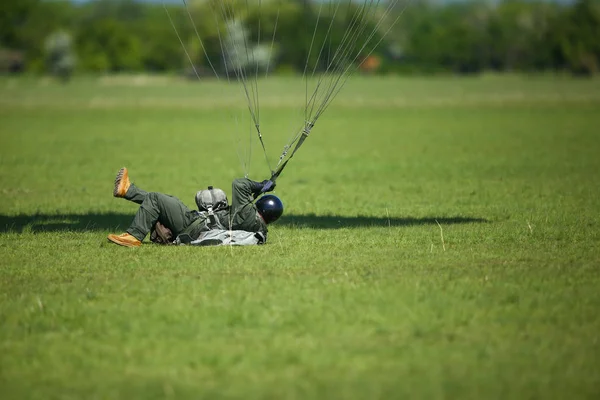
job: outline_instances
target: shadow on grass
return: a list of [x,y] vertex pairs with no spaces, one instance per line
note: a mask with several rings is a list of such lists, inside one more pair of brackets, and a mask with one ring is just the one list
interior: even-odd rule
[[98,231],[113,230],[117,229],[124,230],[128,227],[133,218],[134,214],[114,213],[91,213],[87,214],[39,214],[27,215],[23,214],[15,216],[0,215],[0,233],[13,232],[46,232],[69,231]]
[[[133,214],[113,213],[92,213],[88,214],[59,214],[55,215],[43,214],[8,216],[0,214],[0,233],[15,232],[19,233],[25,232],[88,231],[107,231],[126,230],[133,218]],[[434,217],[414,218],[410,217],[398,218],[359,216],[339,216],[333,215],[319,216],[312,214],[299,215],[290,214],[281,218],[276,224],[280,226],[291,226],[321,229],[400,226],[409,226],[435,224],[448,225],[453,224],[482,223],[489,222],[483,218],[461,217]]]
[[474,223],[484,223],[489,221],[481,218],[463,217],[425,217],[421,218],[405,217],[401,218],[395,217],[352,216],[354,217],[332,215],[318,216],[313,214],[297,215],[285,215],[276,224],[280,226],[294,226],[321,229],[331,229],[348,228],[371,227],[406,226],[425,225],[438,223],[444,225]]

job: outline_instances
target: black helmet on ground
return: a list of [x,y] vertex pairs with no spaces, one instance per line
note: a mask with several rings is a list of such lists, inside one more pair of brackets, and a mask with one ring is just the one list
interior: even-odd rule
[[264,220],[267,224],[271,223],[277,220],[283,213],[283,205],[281,201],[277,196],[273,195],[265,195],[257,200],[255,204],[260,214]]

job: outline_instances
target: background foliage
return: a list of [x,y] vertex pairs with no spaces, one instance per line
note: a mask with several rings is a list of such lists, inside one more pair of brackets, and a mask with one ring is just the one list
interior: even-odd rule
[[[598,1],[580,0],[567,4],[542,1],[504,0],[497,2],[466,1],[441,4],[420,0],[414,0],[406,7],[407,1],[401,1],[388,19],[387,25],[401,14],[399,22],[379,48],[377,56],[382,60],[379,72],[426,72],[449,71],[457,73],[473,73],[485,70],[508,71],[564,70],[579,74],[595,74],[600,67],[600,16]],[[79,3],[66,1],[24,0],[4,0],[0,6],[0,69],[42,71],[47,61],[43,44],[48,36],[60,29],[72,33],[79,71],[113,72],[124,71],[181,71],[189,67],[161,2],[151,3],[129,0],[101,0]],[[254,41],[260,35],[263,39],[272,36],[275,17],[279,14],[276,44],[277,56],[272,65],[281,72],[302,70],[316,20],[321,18],[318,35],[326,34],[325,28],[332,17],[331,10],[325,5],[319,18],[319,4],[308,1],[262,1],[262,9],[238,10],[237,15]],[[210,59],[218,62],[222,56],[210,2],[191,0],[190,8]],[[180,4],[169,2],[167,6],[182,37],[202,73],[212,73],[189,20]],[[332,37],[333,42],[340,40],[345,25],[344,16],[339,14]]]

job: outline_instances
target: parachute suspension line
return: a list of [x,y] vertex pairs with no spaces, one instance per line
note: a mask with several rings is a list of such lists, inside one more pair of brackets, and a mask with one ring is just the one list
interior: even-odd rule
[[[311,79],[313,78],[320,61],[323,51],[327,42],[327,37],[330,37],[331,30],[335,21],[335,18],[339,9],[340,4],[339,2],[332,16],[331,17],[331,21],[328,28],[320,50],[315,63],[312,70]],[[313,103],[314,96],[320,85],[320,80],[316,87],[317,88],[311,97],[310,102],[306,98],[305,111],[305,120],[309,120],[310,114],[311,116],[314,105],[314,101]],[[308,113],[308,108],[311,102],[313,102],[310,113]],[[330,2],[330,10],[331,6],[332,2]]]
[[[373,44],[375,36],[383,31],[382,27],[389,24],[388,16],[401,0],[386,1],[386,7],[380,7],[381,0],[366,0],[358,3],[354,0],[347,0],[347,14],[344,23],[349,23],[337,47],[332,49],[334,27],[343,0],[333,4],[334,0],[328,1],[328,15],[331,19],[322,42],[319,46],[317,35],[323,14],[324,1],[320,1],[312,36],[302,76],[305,81],[304,123],[302,129],[295,132],[283,151],[276,166],[276,170],[271,169],[260,126],[260,100],[258,82],[260,64],[257,62],[262,38],[262,1],[258,0],[258,30],[257,35],[248,36],[242,23],[246,19],[238,14],[245,11],[240,7],[245,3],[247,17],[251,16],[248,0],[233,0],[229,1],[209,1],[210,7],[213,11],[227,79],[230,83],[230,72],[234,72],[237,80],[241,84],[247,103],[250,116],[262,147],[265,159],[274,179],[278,177],[283,169],[305,141],[317,121],[346,84],[351,72],[359,67],[356,63],[359,57],[368,58],[393,28],[413,0],[407,0],[403,8],[383,34]],[[163,0],[163,6],[179,41],[198,80],[202,79]],[[182,0],[198,40],[215,76],[221,79],[209,57],[197,27],[193,20],[187,0]],[[280,16],[280,7],[278,7],[273,30],[265,75],[268,76],[274,44]],[[309,96],[309,80],[314,78],[319,66],[326,68],[319,76],[316,85]],[[250,127],[250,146],[248,164],[240,159],[247,174],[252,148],[252,128]],[[226,27],[223,34],[217,15],[218,8]],[[249,42],[252,37],[258,38],[256,48],[252,48]],[[316,60],[310,72],[309,67],[314,49]],[[305,8],[311,7],[309,0],[304,0]],[[321,60],[326,53],[326,63]],[[254,62],[254,71],[250,70]]]
[[[350,63],[349,56],[355,49],[358,39],[363,36],[363,34],[371,15],[371,9],[377,10],[376,9],[379,0],[374,8],[372,0],[367,7],[365,3],[362,8],[358,8],[354,14],[352,23],[345,36],[343,45],[339,47],[339,52],[335,55],[332,61],[332,65],[328,66],[328,72],[333,64],[333,71],[332,73],[336,78],[330,82],[327,93],[331,92],[344,68]],[[335,63],[337,58],[337,64]]]
[[267,66],[265,72],[265,79],[266,77],[267,79],[270,66],[271,57],[272,57],[275,38],[276,33],[280,14],[280,10],[278,6],[277,10],[277,13],[272,37],[269,54],[269,57],[267,61]]
[[[239,58],[242,53],[239,41],[228,28],[227,33],[233,47],[235,54],[231,55],[236,57],[237,64],[232,61],[232,67],[239,82],[242,83],[243,89],[247,100],[249,112],[250,112],[253,122],[257,125],[258,124],[254,105],[255,97],[252,82],[248,83],[247,74],[245,68]],[[223,19],[226,24],[229,21],[235,21],[233,6],[231,5],[229,11],[225,7],[224,2],[220,2],[221,6]],[[249,62],[249,58],[247,50],[247,44],[243,43],[244,47],[244,52],[246,55],[246,62]],[[248,85],[250,85],[250,90],[248,90]]]
[[[287,152],[296,141],[301,137],[306,138],[314,125],[314,121],[310,121],[309,117],[308,108],[314,97],[317,90],[313,91],[309,101],[308,94],[308,77],[306,73],[315,38],[318,27],[318,25],[322,11],[322,5],[321,3],[314,30],[303,74],[303,78],[305,81],[305,101],[304,116],[305,123],[304,128],[289,140],[288,145],[284,147],[284,151],[282,157],[280,157],[278,167],[287,154]],[[321,57],[326,40],[325,39],[318,55],[311,74],[311,78],[313,78]],[[331,31],[336,13],[339,8],[340,3],[339,2],[327,30],[326,38],[328,37]],[[331,10],[331,1],[329,9]]]
[[[327,60],[326,64],[327,66],[330,62],[331,58],[331,54],[332,40],[331,36],[329,36],[329,40],[327,54]],[[331,1],[330,3],[330,14],[331,12],[331,8],[333,3]],[[341,2],[339,2],[337,8],[338,6],[338,9],[341,4]]]
[[[221,80],[207,53],[204,45],[194,22],[186,0],[182,0],[191,23],[202,48],[205,56],[213,72],[218,80]],[[163,5],[168,16],[172,26],[175,31],[192,67],[198,79],[200,79],[198,72],[176,28],[163,0]],[[249,161],[245,161],[245,160],[240,153],[239,142],[236,146],[236,152],[246,176],[248,175]],[[223,46],[217,21],[217,30],[223,55]],[[228,71],[226,67],[226,73],[227,81],[230,82],[230,79]],[[237,117],[234,117],[236,125],[240,125]],[[225,66],[227,66],[226,58],[224,57]],[[235,137],[233,137],[234,141],[235,143]]]
[[[337,3],[337,5],[331,17],[331,21],[327,30],[327,32],[325,36],[325,40],[323,40],[323,45],[322,43],[321,48],[317,57],[317,62],[314,64],[311,76],[311,78],[314,77],[315,72],[326,44],[327,44],[327,42],[326,38],[330,37],[331,30],[333,25],[335,21],[335,18],[339,9],[339,7],[341,3]],[[330,2],[330,13],[331,11],[331,6],[332,2]]]
[[[307,104],[307,108],[310,104],[310,114],[311,118],[314,110],[315,105],[320,94],[322,96],[323,91],[320,91],[321,86],[326,79],[330,81],[335,78],[335,74],[331,71],[331,67],[334,63],[339,57],[345,47],[349,37],[349,32],[351,32],[356,21],[357,10],[352,18],[350,26],[343,35],[342,40],[335,53],[333,58],[330,63],[326,67],[325,72],[320,76],[312,96],[309,104]],[[326,86],[331,86],[331,82],[330,84]],[[349,1],[349,7],[351,4]]]
[[[241,150],[242,146],[241,141],[234,133],[234,129],[231,132],[232,139],[236,147],[236,153],[244,171],[244,177],[248,177],[249,173],[250,164],[252,149],[251,145],[246,149],[245,145],[242,152]],[[225,74],[228,83],[231,83],[229,67],[226,55],[226,51],[223,42],[223,38],[221,34],[221,29],[217,15],[217,11],[213,6],[212,2],[209,2],[218,37]],[[236,126],[236,131],[241,131],[242,129],[238,116],[234,114],[233,118]]]
[[[213,6],[212,2],[209,2],[215,25],[221,51],[222,59],[228,84],[231,83],[230,67],[232,66],[228,62],[227,55],[227,51],[224,44],[224,39],[221,33],[221,28],[218,17],[217,9]],[[252,149],[251,145],[243,152],[246,157],[242,158],[242,155],[240,151],[241,142],[231,131],[232,138],[236,146],[236,151],[244,172],[244,176],[247,177],[249,172],[249,166],[251,158]],[[221,3],[220,12],[223,22],[228,22],[227,12]],[[237,127],[242,129],[238,117],[234,115],[234,119]],[[233,68],[233,70],[237,80],[240,81],[237,69]]]
[[[235,65],[235,62],[232,62],[232,67],[236,76],[237,80],[242,84],[243,88],[248,104],[248,108],[255,125],[257,124],[256,116],[253,107],[253,101],[248,90],[245,71],[239,59],[238,60],[238,65]],[[233,50],[236,54],[231,56],[237,56],[239,53],[239,44],[237,40],[228,28],[228,32],[229,40],[233,43],[231,43],[234,48]],[[225,9],[224,2],[220,2],[223,20],[226,24],[230,18],[230,16],[227,9]],[[234,13],[232,8],[231,11],[231,21],[234,21]]]
[[[322,103],[324,95],[321,93],[328,93],[331,89],[331,87],[335,80],[339,67],[346,58],[346,54],[353,44],[358,38],[357,32],[353,32],[356,26],[359,22],[359,17],[361,13],[361,9],[359,6],[355,11],[349,26],[345,32],[339,45],[335,52],[331,62],[328,64],[324,73],[320,78],[316,86],[310,101],[311,109],[310,115],[312,119],[315,104],[316,104],[320,94]],[[320,90],[322,85],[325,80],[328,80],[327,89],[325,90]],[[352,4],[349,0],[348,9],[348,16]]]
[[[258,62],[256,62],[256,52],[252,52],[253,60],[255,64],[255,71],[256,93],[256,102],[257,118],[260,122],[260,105],[259,101],[258,80]],[[258,0],[258,18],[257,41],[257,49],[261,48],[260,47],[261,33],[261,23],[262,15],[261,0]],[[261,141],[262,143],[262,136]],[[266,157],[266,151],[265,154]],[[267,162],[268,164],[268,159]]]
[[[322,9],[322,3],[319,8],[319,13],[318,13],[310,44],[308,53],[306,57],[305,65],[303,71],[302,77],[301,79],[305,81],[305,104],[308,104],[308,83],[307,74],[308,66],[318,27]],[[283,159],[287,153],[289,149],[298,139],[302,132],[293,131],[288,140],[288,144],[284,146],[283,154],[280,157],[276,169],[280,165]],[[309,2],[306,0],[303,1],[305,10],[307,10]],[[307,122],[307,114],[306,116],[307,109],[305,105],[304,112],[304,118]]]
[[[165,3],[163,0],[163,7],[166,13],[170,23],[194,72],[198,80],[201,81],[199,74],[195,65],[181,37],[177,28]],[[213,65],[207,53],[196,26],[194,22],[186,0],[182,0],[191,23],[193,27],[202,48],[205,56],[213,71],[217,79],[217,80],[221,80]],[[248,164],[242,157],[239,150],[239,143],[236,147],[236,152],[246,176],[248,175]],[[215,16],[215,21],[217,25],[217,30],[219,38],[219,42],[224,55],[222,40],[218,26],[218,22]],[[227,66],[226,70],[227,81],[230,81]],[[239,125],[237,117],[235,117],[236,125]],[[226,58],[224,58],[225,67],[227,65]],[[235,143],[235,136],[234,141]]]
[[[412,0],[407,0],[404,6],[400,12],[385,32],[379,39],[375,45],[371,48],[366,57],[369,57],[375,50],[392,29],[397,23],[404,13],[408,7],[412,2]],[[388,15],[398,2],[400,0],[395,0],[390,2],[384,13],[380,19],[373,32],[372,32],[370,37],[372,38],[387,15]]]
[[[313,127],[316,120],[310,118],[308,111],[309,105],[313,104],[319,88],[323,79],[323,76],[321,76],[318,83],[309,100],[308,95],[308,78],[306,74],[315,39],[322,10],[322,3],[319,8],[319,11],[307,57],[303,74],[303,79],[305,79],[306,88],[305,97],[305,121],[304,128],[293,137],[284,148],[284,150],[278,161],[277,169],[273,176],[277,177],[294,154],[303,143]],[[322,54],[323,44],[315,63],[311,77],[313,76]],[[298,142],[289,158],[284,163],[290,148],[297,142]],[[329,34],[334,21],[333,17],[328,29],[326,39]],[[348,32],[345,32],[344,39],[348,36]],[[331,65],[328,65],[326,72],[328,71]],[[336,9],[336,14],[339,7],[339,3]],[[349,7],[351,4],[351,0],[349,0]],[[311,107],[311,115],[312,113],[312,105]],[[330,10],[331,8],[331,1],[330,3]]]
[[[319,8],[319,12],[316,21],[312,36],[311,41],[303,70],[302,78],[301,79],[305,81],[305,99],[309,98],[308,97],[308,80],[306,79],[307,75],[308,66],[314,42],[318,28],[322,7],[322,3]],[[276,168],[279,172],[282,168],[278,168],[287,154],[292,145],[297,141],[301,133],[294,130],[289,137],[287,143],[284,147],[283,152],[278,161]],[[303,1],[305,13],[307,12],[310,2],[307,0]],[[306,108],[303,109],[299,110],[299,112],[303,112],[306,118]],[[272,170],[272,176],[276,176],[276,172]]]
[[[312,53],[312,49],[318,26],[321,9],[322,5],[319,9],[319,15],[316,21],[311,41],[303,70],[302,78],[301,79],[305,81],[305,97],[308,98],[308,81],[306,78],[306,73],[308,69],[308,65],[310,58],[310,54]],[[292,132],[288,139],[287,143],[284,147],[283,153],[280,157],[276,166],[276,169],[281,164],[282,160],[285,156],[290,147],[295,143],[298,138],[300,134],[295,130],[293,130],[293,123],[289,125],[291,129],[292,127]],[[304,8],[306,14],[309,6],[309,1],[303,0]],[[305,113],[307,109],[301,110],[300,108],[299,112],[304,114],[304,117],[306,117]],[[274,171],[272,174],[274,175]]]
[[[237,79],[242,85],[251,117],[254,124],[256,127],[256,119],[255,110],[253,105],[254,95],[250,96],[250,92],[248,89],[247,73],[241,58],[242,53],[240,49],[240,44],[236,35],[232,34],[232,30],[229,25],[235,23],[236,20],[233,2],[230,1],[229,8],[225,8],[224,2],[218,2],[221,4],[222,14],[222,18],[225,24],[226,30],[233,49],[228,49],[234,53],[229,55],[232,57],[231,64]],[[248,143],[248,160],[250,163],[252,153],[251,128]],[[246,57],[246,62],[248,62],[247,51],[247,47],[245,44],[244,46]],[[240,34],[244,36],[243,30]]]
[[[164,1],[163,2],[163,7],[166,13],[172,27],[193,70],[196,76],[199,81],[201,80],[199,74],[195,65],[180,35],[178,30]],[[190,19],[205,55],[214,73],[219,81],[219,76],[211,62],[209,57],[202,42],[192,17],[187,4],[185,0],[182,1],[186,9],[188,16]],[[242,158],[239,152],[240,151],[236,151],[240,162],[241,163],[246,175],[247,175],[248,171],[248,164]],[[222,44],[219,31],[219,40],[222,47]],[[229,76],[227,73],[227,78],[229,82]],[[237,117],[236,120],[237,123]]]
[[167,8],[165,3],[163,0],[163,7],[165,11],[179,41],[183,49],[198,80],[201,80],[198,72],[194,64],[190,55],[187,50],[183,41],[174,23],[170,13]]
[[[270,173],[272,174],[273,170],[270,164],[260,128],[259,124],[260,118],[259,86],[258,85],[258,63],[256,60],[255,50],[252,54],[253,63],[255,64],[255,76],[254,80],[255,84],[256,102],[255,101],[257,117],[256,126],[257,133],[262,147],[266,163]],[[262,4],[260,0],[258,2],[258,21],[257,44],[257,49],[261,48],[260,47],[260,43],[261,25],[260,23],[262,15]],[[246,4],[248,8],[248,2],[246,0]]]
[[[347,32],[348,41],[344,46],[340,45],[339,60],[335,65],[331,73],[332,78],[329,82],[328,86],[321,98],[316,113],[311,115],[315,120],[319,118],[326,106],[330,103],[333,98],[334,93],[336,94],[341,89],[340,82],[345,83],[344,77],[349,68],[360,53],[360,50],[354,58],[352,55],[356,48],[356,44],[359,38],[363,36],[368,23],[377,8],[379,1],[375,3],[371,0],[368,5],[365,3],[362,8],[357,9],[353,17],[353,21]],[[314,101],[313,106],[317,103]]]
[[186,0],[182,0],[182,1],[184,5],[188,16],[193,27],[195,33],[199,41],[200,45],[207,60],[211,68],[217,79],[217,80],[221,80],[209,57],[203,42],[195,24],[189,8],[188,4]]
[[[225,34],[228,35],[229,39],[231,42],[230,44],[234,47],[233,51],[237,52],[237,43],[231,33],[227,26],[229,18],[228,12],[223,2],[218,2],[220,5],[220,9],[222,20],[225,25]],[[234,61],[229,60],[230,65],[227,66],[227,70],[232,69],[235,75],[237,80],[243,82],[243,77],[239,77],[241,72],[235,65]],[[231,49],[227,49],[222,43],[221,46],[223,57],[227,65],[227,56]],[[221,29],[220,28],[218,20],[217,21],[217,25],[219,33]],[[221,38],[220,33],[219,36]]]
[[376,11],[380,1],[378,0],[373,8],[373,1],[370,2],[368,6],[360,10],[360,21],[352,35],[351,42],[344,49],[342,56],[344,61],[337,64],[334,70],[335,79],[331,81],[314,117],[317,120],[344,85],[347,79],[347,73],[360,54],[362,50],[368,43],[377,30],[377,25],[368,37],[361,49],[357,51],[355,56],[353,56],[358,38],[362,37],[369,21]]
[[[254,79],[248,79],[252,74],[247,74],[244,64],[240,60],[240,56],[245,54],[246,58],[246,65],[250,64],[250,55],[248,49],[249,45],[246,35],[242,34],[243,43],[239,44],[240,40],[233,35],[230,29],[228,29],[228,36],[234,49],[237,65],[234,61],[232,66],[236,75],[238,81],[242,84],[245,96],[248,104],[248,108],[260,141],[268,168],[272,172],[261,131],[259,119],[258,86],[257,78],[258,76],[258,64],[256,67]],[[224,21],[235,21],[234,9],[232,4],[228,9],[221,1],[221,14]],[[252,54],[252,62],[256,64],[255,54]],[[246,0],[246,11],[249,10],[248,0]],[[243,54],[240,48],[243,44]]]
[[295,139],[294,142],[297,140],[297,142],[291,154],[287,157],[289,150],[293,144],[293,142],[285,146],[284,151],[280,157],[275,171],[272,172],[271,180],[275,181],[278,177],[287,164],[293,157],[297,151],[301,146],[310,133],[312,128],[313,128],[314,124],[306,120],[304,127],[298,139]]
[[[252,96],[253,112],[254,120],[257,131],[260,131],[260,125],[258,117],[258,113],[256,105],[257,82],[250,79],[250,91]],[[243,38],[244,50],[246,57],[246,65],[250,65],[250,57],[248,51],[248,39],[246,35],[242,35]],[[249,9],[248,0],[245,0],[246,8],[247,13]],[[240,69],[244,68],[244,72],[245,76],[248,76],[244,66],[243,68],[240,62]],[[251,55],[254,61],[254,54]]]
[[[283,146],[285,152],[285,147],[289,148],[290,145],[295,141],[294,136],[298,134],[295,128],[296,123],[294,121],[300,118],[304,118],[304,111],[303,107],[300,107],[291,114],[296,115],[288,120],[290,120],[289,127],[284,130],[292,132],[287,139],[287,146]],[[302,0],[304,13],[303,17],[305,17],[308,12],[308,9],[310,1],[308,0]],[[301,80],[305,80],[304,79],[306,75],[307,65],[304,65],[303,72]],[[305,81],[306,87],[306,93],[308,93],[308,83],[309,82]],[[306,63],[308,63],[309,57],[307,54],[306,59]],[[285,0],[279,0],[279,4],[285,2]],[[278,161],[278,165],[282,161]],[[315,30],[317,28],[315,25]],[[279,16],[279,10],[278,13]]]
[[[239,57],[241,53],[238,41],[231,31],[230,27],[228,25],[229,21],[235,21],[233,5],[228,9],[225,8],[224,2],[219,2],[221,6],[221,13],[222,19],[225,25],[226,33],[227,33],[233,49],[228,49],[236,54],[229,54],[234,60],[230,60],[230,64],[239,83],[242,83],[243,90],[246,98],[250,114],[255,125],[256,125],[256,119],[247,87],[246,82],[246,72],[242,65]],[[249,165],[252,155],[252,147],[251,134],[249,138],[247,158]],[[226,58],[225,54],[229,51],[222,47],[225,60]],[[248,174],[248,170],[246,170],[246,175]]]
[[[246,74],[251,77],[250,82],[250,87],[252,95],[254,107],[254,112],[256,116],[255,120],[255,124],[259,137],[262,142],[262,137],[260,133],[260,116],[258,104],[258,83],[254,73],[253,75],[250,70],[250,74]],[[249,51],[249,45],[247,36],[243,34],[244,44],[244,48],[246,56],[246,65],[251,65],[256,63],[254,51]],[[249,13],[249,9],[248,0],[246,0],[246,12]],[[250,57],[252,60],[252,64],[250,62]]]
[[[377,23],[375,27],[371,33],[350,64],[349,64],[344,72],[345,75],[344,82],[336,91],[333,95],[332,98],[336,96],[339,92],[343,86],[350,75],[346,73],[354,64],[354,63],[358,57],[369,43],[379,29],[383,21],[397,2],[397,0],[390,3],[389,4],[382,16]],[[390,26],[378,41],[369,51],[365,57],[369,57],[393,27],[402,15],[406,9],[411,0],[409,0],[405,5],[399,15],[395,19]],[[331,102],[331,101],[325,106],[325,110]]]
[[[308,101],[308,80],[306,74],[307,69],[311,54],[319,23],[321,15],[323,4],[321,3],[319,7],[319,10],[315,24],[311,41],[309,48],[302,77],[305,81],[305,105]],[[304,115],[305,120],[307,120],[307,109],[305,106]],[[306,6],[306,1],[305,4]]]
[[[217,15],[217,11],[213,6],[212,2],[209,3],[216,29],[221,51],[222,59],[226,77],[228,83],[231,83],[230,66],[227,59],[225,45],[224,47],[223,37],[221,33],[221,27]],[[251,158],[251,154],[252,150],[251,145],[246,152],[246,150],[243,151],[243,156],[240,148],[242,147],[241,142],[231,130],[232,139],[236,146],[236,151],[244,172],[244,176],[247,177],[249,173],[249,166]],[[237,116],[233,116],[238,130],[243,129]],[[223,7],[221,5],[221,14],[223,18],[223,22],[227,20]],[[238,73],[237,72],[234,68],[234,73]]]
[[[268,157],[260,128],[260,113],[259,100],[258,77],[258,64],[256,61],[255,51],[251,51],[252,63],[255,64],[254,87],[252,84],[252,79],[250,86],[254,103],[254,121],[257,134],[262,147],[265,159],[270,172],[273,173]],[[248,52],[248,40],[245,34],[244,36],[244,47],[246,55],[246,65],[250,65],[250,56]],[[258,38],[257,47],[260,46],[260,28],[261,6],[261,1],[259,0],[258,5],[259,9],[258,13],[259,17],[257,37]],[[246,11],[249,12],[248,0],[246,0]]]
[[215,22],[215,24],[219,41],[219,45],[221,50],[221,54],[223,59],[223,64],[228,83],[230,83],[230,77],[228,64],[227,62],[226,51],[223,44],[223,40],[221,34],[221,28],[220,30],[218,19],[216,15],[216,11],[213,7],[212,2],[209,2],[210,7],[213,12],[211,13]]
[[[326,104],[324,104],[316,117],[317,118],[325,111],[333,99],[339,92],[349,77],[348,70],[351,68],[358,57],[371,41],[372,39],[379,30],[384,20],[398,2],[398,0],[395,0],[389,3],[373,30],[363,45],[356,54],[353,60],[349,64],[343,74],[345,76],[342,83],[332,95]],[[397,17],[394,20],[385,32],[379,39],[370,49],[366,56],[369,57],[398,21],[412,1],[413,0],[408,0]]]
[[[340,44],[331,58],[331,44],[329,50],[326,70],[320,77],[315,89],[309,101],[306,91],[305,121],[303,129],[286,145],[277,165],[276,170],[273,174],[274,179],[278,177],[289,161],[306,139],[317,120],[328,107],[346,83],[349,77],[349,72],[353,67],[357,68],[356,61],[363,51],[370,46],[366,57],[369,57],[400,19],[412,0],[407,1],[399,14],[384,33],[373,46],[371,42],[375,36],[380,30],[384,21],[397,4],[399,0],[390,1],[370,33],[366,32],[370,20],[376,16],[381,0],[370,0],[365,2],[355,10],[349,26],[343,36]],[[313,76],[323,51],[320,51],[311,76]],[[365,42],[360,47],[356,44],[360,38],[365,37],[365,33],[367,33]],[[352,0],[348,0],[349,16]],[[296,144],[290,155],[288,151]],[[316,32],[316,26],[313,35],[313,42]],[[329,28],[325,41],[330,33]],[[305,73],[308,62],[308,57],[305,67]],[[335,19],[336,11],[331,19]],[[306,111],[310,104],[310,112]],[[326,89],[321,91],[324,84]],[[315,111],[315,104],[319,104]]]
[[[331,18],[330,26],[323,42],[322,48],[318,58],[319,61],[322,52],[328,41],[327,58],[325,63],[326,67],[330,65],[332,59],[331,56],[331,52],[332,38],[330,34],[333,25],[339,9],[342,3],[340,0],[340,2],[336,2],[337,4]],[[329,1],[329,13],[332,14],[333,5],[334,1]],[[314,77],[318,63],[315,64],[311,78]],[[320,87],[321,78],[324,76],[320,76],[320,78],[316,88]],[[349,0],[348,5],[351,5],[352,0]],[[311,98],[311,102],[314,98],[314,92]],[[313,108],[311,105],[311,115]],[[326,69],[325,75],[327,72],[327,67]]]

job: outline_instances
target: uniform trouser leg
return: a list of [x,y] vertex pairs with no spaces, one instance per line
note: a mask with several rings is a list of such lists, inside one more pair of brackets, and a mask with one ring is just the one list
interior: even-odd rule
[[142,204],[148,194],[149,193],[137,187],[132,183],[129,188],[124,197],[127,200],[134,202],[138,204]]
[[131,186],[127,193],[126,199],[133,201],[139,200],[143,197],[141,204],[127,232],[142,241],[152,228],[157,221],[161,222],[163,225],[171,230],[175,236],[182,232],[194,219],[194,214],[177,198],[169,195],[153,192],[147,193],[135,188],[140,192],[133,191],[129,197]]

